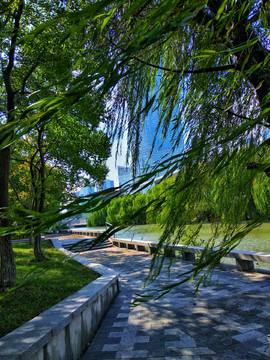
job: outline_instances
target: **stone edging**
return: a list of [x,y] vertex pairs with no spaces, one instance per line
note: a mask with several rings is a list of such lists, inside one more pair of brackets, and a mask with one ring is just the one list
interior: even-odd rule
[[0,360],[45,360],[49,359],[58,360],[77,360],[86,347],[87,343],[91,340],[95,333],[103,316],[106,312],[110,304],[119,291],[118,279],[119,274],[112,270],[85,258],[63,249],[58,239],[52,239],[53,245],[59,250],[75,260],[99,273],[100,277],[80,290],[15,330],[0,339]]

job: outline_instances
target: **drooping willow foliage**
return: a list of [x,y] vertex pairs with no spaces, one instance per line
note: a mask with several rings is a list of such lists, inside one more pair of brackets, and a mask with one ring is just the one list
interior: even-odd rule
[[[27,108],[21,115],[20,120],[3,127],[3,131],[15,130],[14,140],[27,130],[31,123],[46,121],[52,116],[57,116],[59,109],[77,102],[96,88],[111,99],[108,104],[109,120],[105,123],[112,138],[121,141],[124,131],[128,131],[128,155],[132,160],[135,175],[139,153],[142,130],[146,115],[155,109],[159,112],[159,127],[153,130],[158,137],[161,130],[162,137],[172,136],[172,148],[176,149],[182,138],[185,142],[184,151],[167,159],[163,159],[154,167],[148,168],[135,184],[131,182],[122,187],[118,193],[103,192],[103,205],[96,195],[89,196],[81,206],[78,201],[67,206],[67,214],[53,213],[43,217],[41,229],[62,218],[91,209],[98,211],[113,198],[126,191],[135,192],[152,182],[157,173],[165,171],[164,180],[177,171],[176,181],[164,191],[163,195],[146,205],[161,212],[163,203],[170,200],[169,212],[160,241],[160,249],[164,244],[181,242],[187,224],[197,222],[196,209],[203,206],[215,209],[216,218],[212,219],[216,229],[215,234],[223,233],[220,251],[212,254],[205,263],[201,261],[189,278],[206,268],[210,269],[253,228],[269,217],[269,143],[267,136],[270,124],[269,111],[270,82],[269,63],[269,3],[265,1],[229,0],[187,1],[181,0],[145,1],[121,1],[103,0],[94,2],[75,12],[60,16],[40,26],[22,40],[27,43],[61,21],[70,24],[70,30],[63,33],[63,42],[78,32],[85,32],[85,42],[80,45],[89,49],[89,56],[97,57],[97,65],[93,70],[86,64],[82,67],[87,51],[79,62],[80,70],[69,85],[66,92],[51,98],[45,98]],[[252,220],[243,226],[242,221],[251,202],[255,204],[258,210]],[[163,259],[157,253],[152,262],[152,273],[154,278]],[[125,225],[119,222],[104,235],[112,234]],[[214,246],[215,236],[208,241],[209,250]],[[100,61],[102,52],[107,55]],[[96,53],[91,53],[91,43]],[[85,31],[91,25],[91,31]]]
[[[177,170],[178,174],[176,181],[155,204],[156,210],[162,211],[162,205],[170,200],[170,207],[164,227],[164,232],[160,240],[160,248],[168,243],[175,244],[180,243],[187,225],[194,222],[201,226],[196,216],[196,210],[203,202],[206,209],[212,207],[217,217],[212,219],[215,225],[215,234],[209,241],[207,245],[211,250],[218,235],[223,235],[219,253],[213,254],[209,261],[199,266],[200,270],[206,267],[210,268],[216,264],[224,254],[236,246],[244,235],[269,216],[268,172],[269,156],[267,136],[269,125],[269,34],[266,16],[269,12],[269,5],[265,3],[224,1],[190,2],[180,1],[172,4],[166,2],[152,3],[136,9],[137,13],[130,19],[131,29],[120,40],[124,55],[123,68],[129,74],[118,81],[116,101],[125,99],[125,110],[128,114],[128,141],[130,153],[136,166],[141,131],[145,115],[152,109],[157,109],[159,113],[159,127],[164,137],[172,135],[172,148],[177,148],[181,138],[185,138],[185,151],[157,165],[156,172],[166,168],[168,176]],[[242,222],[251,202],[255,202],[259,210],[254,219],[243,227]],[[165,259],[157,254],[152,263],[153,278],[159,272],[160,264]],[[130,53],[129,60],[125,62],[126,53]],[[170,124],[174,125],[172,134]],[[114,125],[119,129],[119,122]]]

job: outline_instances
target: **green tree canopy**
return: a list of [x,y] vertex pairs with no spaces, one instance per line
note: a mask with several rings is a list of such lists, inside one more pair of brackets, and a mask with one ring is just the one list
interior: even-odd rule
[[[10,144],[28,134],[37,139],[36,147],[31,156],[36,155],[34,163],[38,164],[40,177],[36,182],[39,188],[35,193],[40,195],[39,205],[34,209],[42,215],[44,209],[45,183],[45,163],[43,143],[47,143],[46,152],[50,148],[50,162],[55,163],[61,159],[61,164],[69,174],[69,180],[74,183],[79,180],[78,174],[81,170],[91,174],[93,178],[103,179],[107,170],[104,161],[108,155],[108,138],[97,129],[99,122],[106,120],[104,105],[106,100],[94,84],[92,93],[87,92],[85,99],[77,95],[70,97],[70,101],[58,107],[56,113],[52,108],[58,94],[67,91],[71,82],[83,69],[80,59],[91,45],[88,35],[92,32],[91,25],[84,27],[83,31],[74,33],[72,39],[68,36],[63,43],[63,36],[70,28],[64,21],[60,21],[54,29],[47,27],[40,35],[25,42],[25,38],[31,31],[39,29],[42,24],[55,18],[66,16],[76,10],[82,9],[85,5],[84,1],[77,2],[70,1],[66,4],[61,1],[20,1],[1,2],[0,8],[1,46],[1,68],[0,77],[2,85],[0,91],[1,95],[0,116],[2,126],[0,140],[0,205],[2,234],[1,247],[0,289],[14,285],[15,279],[15,266],[9,233],[12,229],[12,224],[10,220],[9,204],[8,197],[10,166]],[[50,99],[51,104],[45,120],[39,112],[43,98]],[[83,62],[94,71],[97,62],[88,56]],[[30,105],[35,120],[27,115]],[[81,100],[79,104],[74,104],[74,98]],[[74,106],[67,110],[67,103]],[[73,137],[65,138],[69,132]],[[71,141],[68,148],[66,140]],[[65,126],[69,119],[69,126]],[[61,132],[60,126],[64,127]],[[80,125],[78,118],[82,121]],[[62,145],[66,145],[64,150]]]

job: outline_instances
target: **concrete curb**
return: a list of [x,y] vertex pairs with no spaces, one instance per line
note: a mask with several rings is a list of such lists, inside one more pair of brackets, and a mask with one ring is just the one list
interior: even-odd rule
[[0,360],[77,360],[93,337],[103,316],[119,290],[118,280],[119,274],[112,270],[73,253],[63,249],[58,239],[52,239],[53,244],[57,249],[75,260],[99,273],[100,277],[80,290],[15,330],[0,339]]

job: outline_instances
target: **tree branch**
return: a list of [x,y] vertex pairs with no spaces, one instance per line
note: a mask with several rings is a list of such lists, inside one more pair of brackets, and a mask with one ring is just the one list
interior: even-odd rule
[[[232,115],[245,120],[250,120],[248,121],[252,120],[256,121],[257,119],[258,118],[252,119],[245,116],[241,115],[235,113],[230,110],[225,110],[225,109],[213,106],[213,108],[219,110],[223,112],[227,112]],[[258,122],[258,124],[268,128],[270,128],[270,124],[265,123],[261,122]]]
[[48,176],[47,174],[46,179],[51,175],[53,170],[57,168],[57,165],[54,165],[53,167],[52,165],[48,171]]
[[35,70],[39,64],[39,61],[41,57],[41,54],[40,54],[37,59],[36,61],[29,70],[25,77],[24,78],[22,83],[21,90],[20,92],[21,96],[25,94],[25,89],[24,91],[27,82],[29,78]]
[[45,125],[43,125],[38,131],[38,149],[40,157],[40,165],[39,172],[40,176],[41,188],[39,203],[39,212],[42,213],[44,212],[45,196],[45,164],[44,153],[42,147],[43,136],[43,132]]
[[11,44],[8,56],[9,62],[8,60],[8,64],[6,68],[3,72],[5,83],[5,87],[6,85],[7,92],[11,93],[13,91],[11,85],[10,81],[10,77],[13,67],[14,67],[15,55],[16,46],[15,45],[18,37],[18,33],[20,26],[20,22],[23,11],[24,5],[24,1],[21,1],[19,7],[18,5],[18,10],[14,18],[15,21],[14,24],[13,34],[11,38]]
[[219,110],[223,112],[226,112],[232,115],[245,120],[251,120],[251,119],[245,116],[241,115],[235,113],[230,110],[225,110],[225,109],[214,106],[213,107],[213,108]]
[[24,208],[26,209],[27,208],[21,201],[19,197],[19,195],[15,187],[11,181],[10,179],[9,182],[14,191],[15,195],[16,195],[17,201],[19,201]]
[[22,162],[25,163],[23,162],[30,163],[30,161],[26,159],[19,159],[15,157],[11,157],[10,159],[14,161]]
[[167,71],[174,73],[190,74],[194,74],[207,73],[212,72],[225,71],[233,69],[236,70],[240,70],[240,66],[237,64],[228,65],[213,67],[200,69],[190,70],[181,70],[171,69],[152,64],[140,59],[136,57],[134,59],[144,64],[154,68],[162,70]]
[[32,149],[36,149],[36,146],[32,143],[30,141],[29,142],[27,137],[23,137],[22,139],[26,144],[27,142],[27,146],[28,144]]
[[[253,169],[260,168],[258,167],[264,168],[265,165],[257,163],[258,162],[252,162],[247,164],[247,169],[251,170]],[[270,167],[268,167],[264,169],[263,171],[269,178],[270,176]]]

